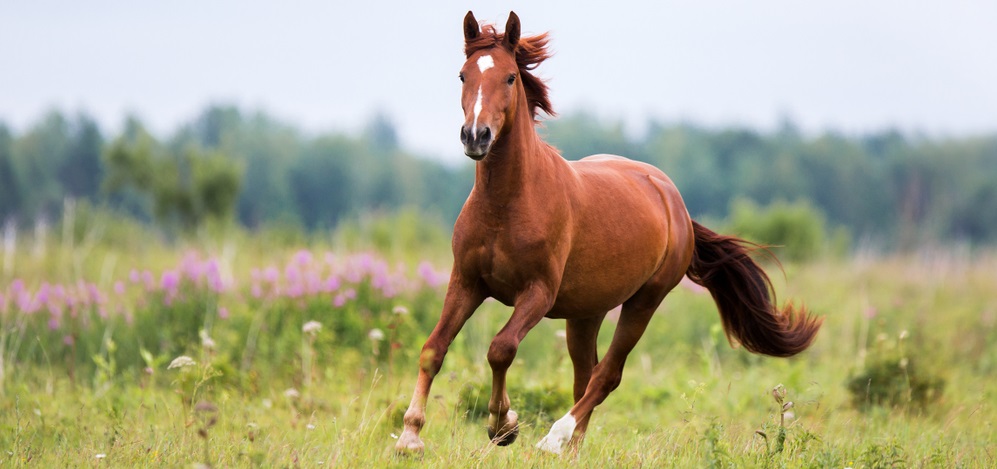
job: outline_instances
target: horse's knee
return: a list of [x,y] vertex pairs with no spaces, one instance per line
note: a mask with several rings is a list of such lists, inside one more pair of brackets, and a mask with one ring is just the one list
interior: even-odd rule
[[496,337],[491,343],[487,356],[487,360],[493,369],[508,369],[511,365],[517,352],[518,344],[513,341],[503,337]]
[[430,342],[427,342],[422,349],[419,360],[419,367],[431,376],[431,377],[436,375],[442,367],[444,357],[447,351],[445,347],[440,347]]

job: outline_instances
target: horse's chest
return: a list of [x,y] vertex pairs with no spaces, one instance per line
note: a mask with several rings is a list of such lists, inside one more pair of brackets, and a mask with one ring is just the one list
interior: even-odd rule
[[529,281],[534,280],[545,270],[540,256],[534,253],[529,255],[532,250],[527,242],[516,244],[501,236],[496,236],[484,246],[480,253],[478,265],[480,278],[488,287],[492,296],[504,303],[512,303],[517,294]]

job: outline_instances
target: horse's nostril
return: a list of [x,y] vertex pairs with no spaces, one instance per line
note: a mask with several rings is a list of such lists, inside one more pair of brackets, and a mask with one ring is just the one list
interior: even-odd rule
[[490,128],[486,127],[478,132],[478,139],[477,137],[478,142],[483,143],[489,142],[491,138],[491,133]]
[[467,130],[466,126],[461,126],[460,133],[460,139],[461,143],[466,144],[468,143],[469,138],[469,134]]

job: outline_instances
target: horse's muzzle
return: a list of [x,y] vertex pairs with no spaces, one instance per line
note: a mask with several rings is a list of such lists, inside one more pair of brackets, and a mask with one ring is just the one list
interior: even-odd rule
[[461,126],[460,137],[461,142],[464,146],[464,151],[467,156],[478,162],[485,157],[493,141],[491,129],[486,126],[479,129],[472,135],[472,131],[465,126]]

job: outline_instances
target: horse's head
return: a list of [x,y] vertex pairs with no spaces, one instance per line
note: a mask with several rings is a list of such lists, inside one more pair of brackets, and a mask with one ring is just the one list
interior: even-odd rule
[[[472,51],[468,49],[467,60],[461,69],[459,77],[463,84],[461,102],[465,115],[465,123],[461,126],[460,139],[464,147],[465,154],[475,160],[482,160],[501,131],[514,117],[521,87],[517,85],[519,70],[515,58],[515,52],[520,36],[520,24],[517,14],[510,12],[503,39],[495,46]],[[468,12],[464,20],[464,34],[467,45],[476,41],[482,33],[473,13]]]
[[460,72],[459,77],[463,84],[461,102],[466,119],[461,127],[460,138],[466,155],[475,160],[481,160],[487,155],[494,142],[503,135],[514,120],[521,106],[527,105],[531,117],[535,118],[537,107],[552,115],[546,85],[528,71],[550,56],[546,49],[546,34],[521,39],[519,17],[511,11],[503,34],[498,34],[490,24],[481,29],[472,12],[468,12],[464,19],[465,52],[467,59]]

